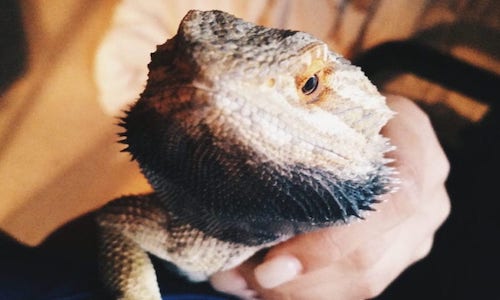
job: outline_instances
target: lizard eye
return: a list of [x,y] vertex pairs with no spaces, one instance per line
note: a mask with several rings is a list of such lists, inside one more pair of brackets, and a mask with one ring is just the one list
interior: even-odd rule
[[308,79],[302,87],[301,90],[305,95],[309,95],[311,94],[317,89],[319,81],[317,76],[316,74],[312,76],[308,78]]

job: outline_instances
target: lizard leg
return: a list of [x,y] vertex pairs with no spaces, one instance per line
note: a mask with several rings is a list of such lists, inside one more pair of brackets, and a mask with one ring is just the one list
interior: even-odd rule
[[148,255],[138,244],[115,229],[103,227],[101,231],[102,242],[99,257],[101,279],[112,296],[117,299],[128,300],[144,299],[153,300],[159,300],[161,297],[156,278],[155,271]]
[[154,196],[131,196],[118,199],[105,206],[99,213],[97,217],[97,222],[100,228],[100,243],[99,260],[101,280],[112,295],[117,299],[130,300],[136,299],[159,300],[161,297],[154,268],[146,251],[142,246],[142,240],[147,233],[154,233],[154,228],[165,222],[167,216],[155,205]]
[[160,299],[155,272],[148,255],[149,253],[172,263],[177,267],[180,274],[193,281],[200,281],[205,280],[213,273],[231,268],[239,264],[261,249],[276,244],[280,239],[266,244],[251,246],[225,241],[207,235],[203,232],[186,224],[179,223],[178,219],[164,208],[161,202],[153,192],[148,195],[123,197],[109,203],[100,210],[97,216],[97,222],[101,231],[101,243],[100,260],[102,280],[113,295],[121,299]]

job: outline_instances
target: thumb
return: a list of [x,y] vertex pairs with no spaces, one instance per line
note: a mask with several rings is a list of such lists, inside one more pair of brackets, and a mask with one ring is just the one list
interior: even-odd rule
[[210,281],[212,285],[215,289],[225,293],[232,294],[244,299],[258,299],[261,295],[266,295],[271,291],[265,291],[290,281],[300,274],[302,270],[302,263],[296,258],[289,255],[281,255],[267,259],[263,253],[259,253],[254,256],[236,268],[229,270],[217,273],[211,276]]

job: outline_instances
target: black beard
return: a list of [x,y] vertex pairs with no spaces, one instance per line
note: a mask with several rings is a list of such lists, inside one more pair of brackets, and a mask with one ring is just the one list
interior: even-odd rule
[[128,149],[137,160],[143,172],[150,182],[160,200],[181,224],[189,224],[205,233],[221,240],[251,245],[258,245],[276,240],[284,236],[288,236],[337,223],[345,223],[354,218],[361,218],[363,211],[370,210],[380,195],[388,192],[390,181],[382,164],[374,174],[360,174],[359,179],[353,180],[342,180],[330,171],[309,167],[305,165],[283,165],[259,162],[259,155],[247,147],[229,139],[222,141],[214,136],[207,125],[197,125],[195,135],[175,122],[174,118],[167,118],[150,108],[146,110],[143,104],[137,108],[133,108],[122,124],[126,131],[124,142],[129,145]]

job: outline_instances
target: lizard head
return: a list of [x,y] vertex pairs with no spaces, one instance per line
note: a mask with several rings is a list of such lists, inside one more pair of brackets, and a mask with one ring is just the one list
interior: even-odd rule
[[325,43],[304,32],[266,28],[246,22],[220,11],[190,11],[181,23],[177,35],[159,47],[152,57],[148,82],[140,98],[124,118],[125,142],[158,193],[165,193],[166,206],[176,214],[184,216],[203,227],[224,223],[240,230],[231,235],[233,240],[239,240],[241,231],[258,231],[281,235],[346,221],[359,216],[390,189],[391,171],[383,154],[391,149],[388,140],[378,133],[392,115],[383,97],[358,68],[327,48]]

